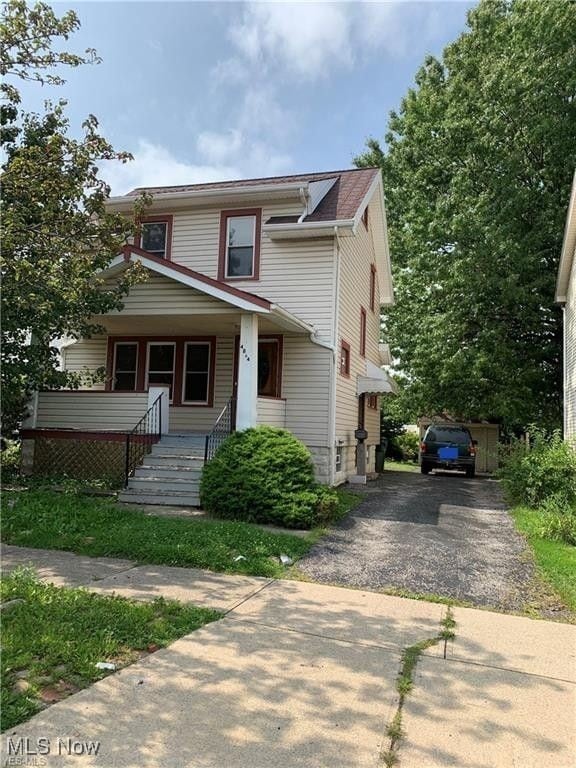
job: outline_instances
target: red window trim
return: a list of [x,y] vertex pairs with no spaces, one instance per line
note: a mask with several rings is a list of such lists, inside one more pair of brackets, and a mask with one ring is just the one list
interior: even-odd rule
[[[238,281],[258,281],[260,274],[260,253],[262,208],[246,208],[244,209],[222,210],[220,217],[219,251],[218,266],[218,280],[223,282]],[[226,257],[227,245],[226,240],[228,219],[237,216],[254,216],[256,220],[255,223],[255,235],[253,265],[253,275],[250,277],[226,277]]]
[[[163,342],[176,344],[172,407],[204,408],[213,407],[216,358],[216,336],[108,336],[106,382],[105,387],[106,391],[112,391],[114,352],[115,342],[132,342],[138,344],[138,355],[136,383],[136,392],[142,392],[147,391],[145,386],[148,342]],[[198,404],[183,402],[184,346],[186,342],[206,342],[210,344],[210,366],[208,388],[208,402],[204,404]]]
[[360,313],[360,356],[364,358],[366,355],[366,343],[367,321],[367,314],[365,309],[361,306]]
[[367,230],[368,228],[369,214],[368,207],[367,205],[362,214],[362,220],[366,228]]
[[370,308],[373,313],[375,311],[376,289],[376,274],[377,274],[375,265],[371,263],[370,284]]
[[[165,255],[161,260],[171,261],[172,232],[173,228],[173,214],[164,214],[166,215],[143,216],[139,221],[139,225],[147,223],[151,223],[158,222],[167,224],[166,233],[166,246]],[[134,239],[134,247],[141,248],[141,232],[139,227]],[[156,256],[156,254],[149,254],[152,256]]]
[[[340,374],[348,379],[350,377],[351,359],[351,348],[350,344],[343,339],[341,339],[340,367]],[[342,363],[342,354],[343,350],[347,352],[347,365],[343,366]]]
[[[257,394],[258,398],[273,400],[285,400],[286,398],[282,397],[283,381],[283,370],[284,352],[283,348],[284,334],[262,333],[258,335],[258,341],[270,339],[278,341],[278,351],[279,359],[278,363],[277,384],[280,395],[276,396],[263,395]],[[240,337],[236,334],[234,349],[233,372],[233,388],[235,395],[237,389],[239,350],[239,345]]]

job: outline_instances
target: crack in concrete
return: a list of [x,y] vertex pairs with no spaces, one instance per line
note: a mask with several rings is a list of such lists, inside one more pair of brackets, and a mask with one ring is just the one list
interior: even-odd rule
[[420,657],[426,649],[444,640],[443,658],[446,659],[448,640],[454,639],[456,622],[452,613],[451,606],[447,606],[446,614],[440,622],[440,631],[436,636],[422,640],[413,645],[405,647],[402,651],[400,668],[396,684],[397,691],[399,695],[397,708],[392,719],[386,728],[386,734],[390,740],[389,746],[386,751],[382,750],[380,756],[381,760],[387,768],[392,768],[399,760],[399,749],[405,734],[402,728],[402,717],[405,700],[412,690],[414,681],[413,676]]

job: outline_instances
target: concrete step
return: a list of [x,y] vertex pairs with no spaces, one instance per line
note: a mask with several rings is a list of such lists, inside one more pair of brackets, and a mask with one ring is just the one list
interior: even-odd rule
[[181,447],[192,446],[197,447],[205,445],[205,436],[200,435],[198,436],[191,436],[163,435],[159,443],[160,445]]
[[202,467],[172,466],[162,467],[144,465],[135,469],[134,478],[145,478],[147,479],[162,478],[199,482],[202,472]]
[[164,479],[144,477],[133,477],[129,479],[128,490],[140,490],[155,493],[159,492],[197,494],[199,486],[199,479]]
[[185,456],[192,458],[204,458],[204,446],[200,445],[196,446],[192,445],[180,446],[167,446],[160,442],[153,445],[151,455],[156,456],[169,456],[173,457],[180,456],[180,457]]
[[133,504],[144,504],[170,506],[195,507],[199,507],[200,503],[199,494],[191,494],[181,493],[177,494],[146,492],[139,492],[129,489],[119,493],[118,500],[121,502]]
[[204,465],[204,456],[195,456],[191,457],[174,455],[161,455],[157,456],[150,454],[144,458],[142,466],[146,467],[171,468],[197,470],[201,471]]

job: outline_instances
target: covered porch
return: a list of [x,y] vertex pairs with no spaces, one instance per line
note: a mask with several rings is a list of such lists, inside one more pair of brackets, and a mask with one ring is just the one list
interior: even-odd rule
[[[298,425],[307,421],[308,415],[301,405],[306,396],[301,371],[302,361],[308,361],[312,372],[317,357],[328,360],[329,351],[314,342],[314,329],[302,320],[269,301],[185,269],[136,254],[148,271],[147,280],[134,285],[124,300],[124,309],[95,318],[105,333],[65,345],[61,353],[64,369],[86,375],[85,389],[37,392],[22,430],[22,437],[32,453],[34,441],[70,442],[70,453],[79,442],[88,442],[96,449],[96,443],[122,443],[130,434],[141,431],[161,389],[164,393],[157,435],[179,435],[205,439],[226,419],[230,431],[264,424],[298,431]],[[107,279],[114,280],[116,271],[126,267],[124,257],[111,271]]]

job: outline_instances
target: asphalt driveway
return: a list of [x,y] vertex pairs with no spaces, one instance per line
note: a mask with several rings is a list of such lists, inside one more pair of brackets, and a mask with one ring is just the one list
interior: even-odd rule
[[368,486],[366,498],[340,525],[318,543],[298,565],[310,577],[319,582],[371,588],[401,588],[420,593],[432,593],[467,601],[477,605],[513,610],[524,605],[533,575],[533,567],[525,552],[524,542],[517,532],[504,504],[498,482],[487,478],[470,479],[455,473],[442,473],[426,476],[413,473],[385,472],[377,482]]

